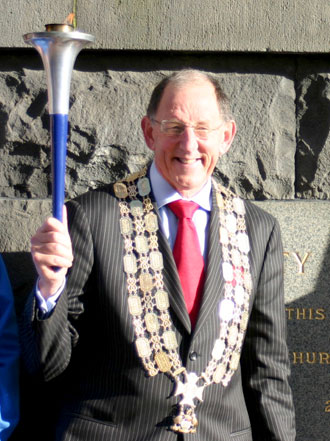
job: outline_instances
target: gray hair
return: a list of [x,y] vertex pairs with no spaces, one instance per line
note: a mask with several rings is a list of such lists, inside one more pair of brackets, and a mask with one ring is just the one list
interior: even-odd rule
[[179,87],[187,84],[193,82],[207,81],[213,85],[215,92],[219,108],[222,118],[226,121],[233,119],[230,107],[230,103],[228,98],[217,79],[208,73],[203,72],[193,69],[186,69],[173,73],[170,75],[165,77],[157,84],[152,93],[150,99],[147,109],[147,115],[149,118],[153,118],[157,112],[161,100],[166,87],[169,85]]

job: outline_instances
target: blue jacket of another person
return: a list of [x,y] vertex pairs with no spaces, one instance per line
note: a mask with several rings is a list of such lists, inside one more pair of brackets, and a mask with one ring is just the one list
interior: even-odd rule
[[11,287],[5,265],[0,255],[0,441],[6,441],[13,431],[18,421],[19,415],[19,394],[18,387],[19,381],[18,377],[19,367],[19,348],[16,318],[14,308],[13,296]]

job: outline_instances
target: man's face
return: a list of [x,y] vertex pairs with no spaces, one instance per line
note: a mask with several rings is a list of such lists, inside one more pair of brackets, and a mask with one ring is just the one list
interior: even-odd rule
[[[179,87],[168,85],[164,92],[154,119],[159,122],[164,120],[171,121],[176,121],[187,125],[181,135],[169,135],[162,132],[159,123],[155,123],[146,116],[142,121],[142,127],[147,145],[154,153],[154,158],[157,169],[167,181],[184,197],[191,197],[202,188],[213,171],[219,157],[228,150],[235,134],[235,121],[224,122],[220,113],[213,85],[207,81],[201,80],[188,83]],[[194,130],[190,125],[197,127],[205,127],[210,129],[219,128],[210,132],[207,139],[201,139],[195,135]]]

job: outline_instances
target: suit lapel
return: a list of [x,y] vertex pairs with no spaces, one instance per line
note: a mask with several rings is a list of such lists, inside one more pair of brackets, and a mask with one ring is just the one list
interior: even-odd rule
[[208,319],[209,315],[214,312],[215,307],[217,310],[220,299],[224,296],[224,282],[221,271],[222,253],[219,237],[219,210],[216,202],[215,191],[216,190],[212,189],[212,207],[210,221],[208,243],[208,249],[206,277],[201,305],[195,329],[194,336],[196,335]]

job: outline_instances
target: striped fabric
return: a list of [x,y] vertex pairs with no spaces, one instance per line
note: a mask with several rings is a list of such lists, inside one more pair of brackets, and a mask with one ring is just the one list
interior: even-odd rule
[[[250,307],[251,314],[240,366],[228,387],[213,385],[204,390],[204,402],[199,404],[196,410],[199,426],[195,435],[177,435],[168,430],[168,418],[176,401],[172,396],[173,382],[163,374],[147,379],[135,352],[133,330],[128,310],[122,259],[124,250],[120,232],[118,204],[109,187],[88,193],[68,203],[70,230],[73,243],[75,260],[68,278],[67,286],[51,316],[44,320],[39,320],[33,295],[28,300],[21,330],[25,365],[29,372],[40,375],[47,382],[55,382],[61,404],[56,426],[56,434],[47,434],[45,439],[61,441],[180,441],[184,440],[207,441],[293,441],[295,437],[293,403],[288,383],[289,363],[286,342],[282,271],[282,250],[279,229],[273,217],[248,202],[246,221],[251,243],[251,273],[254,284]],[[172,318],[180,347],[180,354],[188,371],[201,372],[209,359],[214,341],[219,334],[218,304],[224,293],[224,284],[220,273],[221,257],[217,206],[214,200],[211,214],[208,250],[207,271],[201,308],[196,326],[192,335],[173,255],[166,239],[159,232],[159,244],[164,257],[164,280],[170,297]],[[189,357],[193,351],[197,357]]]

